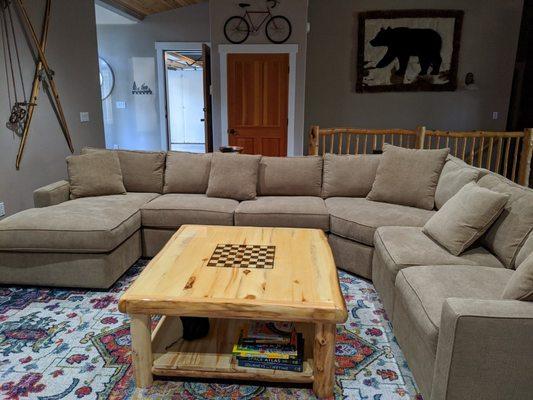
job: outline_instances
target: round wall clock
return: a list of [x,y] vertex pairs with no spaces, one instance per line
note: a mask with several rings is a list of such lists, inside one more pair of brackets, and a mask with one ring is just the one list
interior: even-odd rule
[[103,58],[99,57],[99,75],[101,91],[101,99],[104,100],[110,95],[114,87],[114,75],[113,71],[110,66]]

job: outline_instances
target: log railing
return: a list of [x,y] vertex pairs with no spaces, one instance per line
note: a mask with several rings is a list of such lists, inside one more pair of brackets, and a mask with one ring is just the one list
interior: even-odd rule
[[407,148],[423,148],[427,149],[450,148],[450,154],[455,156],[474,166],[487,169],[501,174],[522,185],[528,186],[533,146],[533,129],[529,128],[521,132],[503,132],[481,131],[467,132],[428,130],[424,127],[419,127],[414,130],[392,129],[321,128],[312,125],[309,136],[309,155],[316,155],[328,153],[343,154],[369,154],[381,152],[384,142]]

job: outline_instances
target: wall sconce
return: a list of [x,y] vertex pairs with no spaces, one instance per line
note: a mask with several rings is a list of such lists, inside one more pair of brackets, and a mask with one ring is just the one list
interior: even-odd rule
[[465,89],[468,90],[478,90],[479,88],[476,84],[474,79],[474,75],[472,72],[468,72],[465,77],[464,84]]

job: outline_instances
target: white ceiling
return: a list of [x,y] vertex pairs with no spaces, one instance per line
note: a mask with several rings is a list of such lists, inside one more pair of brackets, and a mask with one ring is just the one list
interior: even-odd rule
[[121,25],[136,24],[138,21],[126,17],[120,14],[102,6],[98,4],[95,4],[96,20],[96,25]]

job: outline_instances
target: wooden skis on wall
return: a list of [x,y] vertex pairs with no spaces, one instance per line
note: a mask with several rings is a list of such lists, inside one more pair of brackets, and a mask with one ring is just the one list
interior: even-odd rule
[[57,113],[58,120],[71,153],[74,152],[72,141],[61,104],[58,92],[53,77],[54,73],[50,68],[44,53],[46,48],[47,41],[51,7],[51,0],[46,0],[45,12],[43,20],[42,32],[40,42],[38,39],[34,28],[26,10],[21,0],[15,0],[19,8],[21,17],[33,43],[36,46],[38,54],[38,60],[35,71],[30,100],[28,107],[28,114],[24,124],[23,133],[19,147],[16,160],[16,169],[19,169],[33,115],[39,94],[41,80],[46,78],[52,95],[53,105]]

